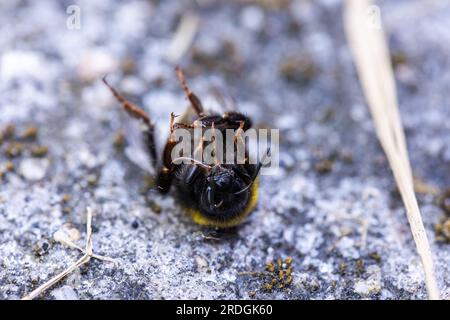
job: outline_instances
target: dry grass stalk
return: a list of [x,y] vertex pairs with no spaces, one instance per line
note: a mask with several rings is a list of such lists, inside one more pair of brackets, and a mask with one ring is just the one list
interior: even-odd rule
[[386,40],[380,23],[370,24],[369,10],[374,8],[371,0],[346,0],[345,23],[347,36],[363,89],[374,121],[376,132],[390,164],[404,204],[406,208],[407,216],[415,243],[424,268],[425,278],[429,299],[439,299],[439,292],[435,275],[431,251],[423,224],[420,211],[414,191],[412,172],[407,151],[404,133],[402,127],[397,100],[396,89]]
[[107,257],[100,256],[93,254],[92,231],[91,223],[92,221],[92,210],[88,206],[87,211],[87,219],[86,228],[87,232],[86,239],[86,246],[84,250],[72,242],[68,239],[65,239],[62,243],[70,247],[75,248],[85,253],[81,258],[62,272],[49,280],[45,283],[39,287],[23,297],[22,300],[32,300],[57,283],[66,276],[81,266],[89,262],[91,258],[95,258],[112,262],[116,261],[112,259]]
[[194,38],[196,34],[198,29],[199,21],[198,17],[192,14],[185,14],[182,18],[180,22],[173,38],[168,49],[167,58],[170,62],[175,64],[179,62],[179,61],[187,51],[191,45]]

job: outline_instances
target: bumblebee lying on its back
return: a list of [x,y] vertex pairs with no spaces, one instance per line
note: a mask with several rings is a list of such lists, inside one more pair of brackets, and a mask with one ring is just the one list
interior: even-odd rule
[[[178,142],[170,135],[163,149],[162,155],[158,158],[156,149],[154,126],[146,112],[128,101],[103,79],[104,83],[108,86],[116,98],[130,115],[141,120],[145,127],[143,132],[148,152],[153,161],[157,163],[158,170],[157,179],[157,185],[160,192],[165,194],[169,191],[172,183],[175,187],[179,198],[187,208],[188,212],[196,223],[203,225],[223,228],[235,226],[242,222],[255,207],[258,195],[258,174],[262,164],[250,164],[248,150],[245,145],[245,164],[225,164],[217,162],[212,166],[192,159],[189,163],[176,163],[172,157],[172,150]],[[215,129],[221,132],[224,138],[226,129],[240,130],[244,132],[252,126],[251,120],[246,116],[237,112],[227,112],[222,115],[216,114],[206,114],[200,100],[187,86],[182,70],[177,67],[176,71],[192,109],[187,111],[183,117],[176,118],[172,112],[171,117],[171,134],[176,129],[180,128],[191,130],[199,126],[204,130]],[[203,139],[200,146],[203,148]],[[189,116],[193,113],[193,118]]]

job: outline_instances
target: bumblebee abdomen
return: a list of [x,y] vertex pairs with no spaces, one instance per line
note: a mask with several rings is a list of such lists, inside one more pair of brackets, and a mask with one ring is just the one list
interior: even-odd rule
[[205,226],[223,228],[227,228],[236,226],[243,222],[255,208],[257,203],[259,191],[259,182],[257,177],[256,179],[248,191],[248,195],[245,202],[241,206],[240,203],[236,203],[236,207],[228,208],[232,210],[224,210],[219,207],[214,214],[201,209],[197,206],[192,206],[193,203],[187,204],[186,210],[196,224]]

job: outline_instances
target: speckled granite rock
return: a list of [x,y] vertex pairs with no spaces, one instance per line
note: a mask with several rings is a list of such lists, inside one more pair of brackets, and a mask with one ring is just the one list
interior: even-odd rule
[[[26,142],[22,153],[11,160],[4,153],[12,142],[4,140],[0,157],[1,167],[10,166],[0,182],[0,299],[18,299],[76,260],[82,254],[53,241],[53,234],[67,223],[79,231],[81,247],[85,236],[85,207],[94,207],[94,252],[118,259],[119,265],[93,260],[41,296],[45,299],[197,299],[260,298],[289,299],[421,299],[426,297],[422,271],[403,209],[386,160],[376,140],[370,117],[362,96],[342,30],[340,1],[272,1],[272,5],[256,1],[131,1],[125,5],[117,1],[76,1],[81,10],[81,30],[66,29],[68,1],[16,1],[0,3],[0,64],[0,126],[14,122],[18,136],[31,124],[39,128],[38,142]],[[258,125],[281,128],[281,174],[261,178],[261,196],[257,211],[241,226],[226,233],[194,226],[171,197],[142,192],[145,186],[144,173],[113,145],[116,133],[125,126],[126,118],[100,80],[104,74],[134,101],[144,106],[160,123],[169,111],[180,112],[186,103],[166,53],[180,16],[192,11],[200,17],[200,29],[188,54],[181,61],[192,87],[207,104],[214,103],[214,87],[235,97],[239,108],[253,117]],[[381,12],[390,36],[402,113],[415,174],[427,183],[442,189],[450,185],[449,101],[448,96],[450,45],[450,6],[437,1],[425,6],[419,1],[381,1]],[[435,241],[434,226],[444,214],[435,204],[433,194],[419,194],[425,224],[435,256],[437,274],[443,297],[450,297],[450,246]],[[267,262],[292,256],[292,283],[284,289],[264,290],[267,279],[251,273],[264,271]],[[48,145],[48,153],[39,159],[31,155],[30,144]]]

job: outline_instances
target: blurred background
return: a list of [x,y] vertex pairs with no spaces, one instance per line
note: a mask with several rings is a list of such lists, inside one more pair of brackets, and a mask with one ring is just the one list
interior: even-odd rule
[[[427,297],[421,267],[392,175],[375,135],[370,115],[364,100],[342,26],[342,0],[126,1],[27,1],[13,0],[0,2],[0,127],[2,131],[0,162],[0,298],[14,299],[22,296],[77,259],[79,253],[66,248],[53,239],[53,234],[62,228],[81,231],[73,240],[83,242],[86,205],[94,207],[94,251],[121,260],[119,267],[94,260],[41,296],[48,299],[74,298],[171,299],[175,298],[370,299],[417,299]],[[146,191],[146,175],[124,155],[124,114],[100,79],[104,76],[120,91],[151,114],[157,125],[165,125],[169,112],[179,113],[187,104],[173,68],[177,63],[184,69],[191,88],[208,107],[225,101],[252,117],[259,128],[280,128],[280,175],[262,178],[259,207],[247,222],[234,230],[222,232],[196,227],[172,198]],[[450,4],[446,1],[376,1],[389,42],[403,120],[423,218],[436,259],[436,270],[443,297],[449,297],[450,228],[448,203],[442,205],[442,195],[450,186],[449,93],[450,75]],[[292,257],[292,280],[280,279],[266,270],[266,263]],[[261,277],[250,276],[250,272],[263,272]]]

